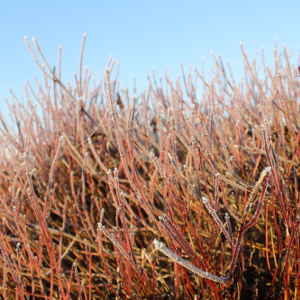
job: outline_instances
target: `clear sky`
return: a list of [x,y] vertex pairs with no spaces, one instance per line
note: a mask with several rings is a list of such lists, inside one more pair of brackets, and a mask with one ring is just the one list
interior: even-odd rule
[[63,81],[73,81],[73,72],[77,72],[82,35],[86,31],[87,37],[84,59],[84,66],[88,66],[93,70],[97,81],[111,54],[119,61],[121,86],[131,86],[133,75],[137,77],[137,83],[140,93],[147,85],[146,74],[151,73],[154,66],[158,77],[163,76],[166,67],[170,67],[169,78],[176,78],[180,73],[180,61],[187,67],[191,65],[201,68],[201,60],[203,57],[208,68],[214,64],[209,50],[221,55],[224,61],[229,60],[237,77],[242,76],[243,64],[239,43],[241,40],[250,58],[263,46],[268,62],[272,64],[274,41],[276,37],[281,50],[284,43],[288,49],[293,48],[294,62],[297,63],[300,40],[300,1],[254,0],[250,1],[210,0],[202,1],[178,0],[139,0],[91,1],[65,0],[15,1],[2,1],[0,12],[0,108],[5,112],[4,98],[11,99],[7,87],[11,87],[18,97],[23,93],[23,88],[26,78],[33,83],[32,75],[36,74],[41,80],[41,73],[25,45],[23,37],[36,38],[51,66],[57,65],[58,44],[63,46]]

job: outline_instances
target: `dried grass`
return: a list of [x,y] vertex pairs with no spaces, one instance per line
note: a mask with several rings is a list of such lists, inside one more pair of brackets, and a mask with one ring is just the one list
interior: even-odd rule
[[[262,56],[265,78],[258,78],[258,68],[255,62],[250,63],[241,44],[245,65],[245,80],[236,84],[229,65],[230,78],[221,63],[215,56],[216,66],[213,83],[206,82],[202,73],[195,69],[196,79],[190,71],[186,78],[182,65],[184,83],[170,81],[166,72],[166,88],[159,86],[154,77],[145,91],[137,97],[131,97],[128,91],[119,89],[118,72],[113,80],[110,75],[115,61],[108,61],[105,77],[97,84],[92,85],[92,74],[88,69],[81,71],[85,39],[84,34],[80,58],[80,71],[75,86],[61,83],[61,56],[57,71],[51,69],[35,40],[36,53],[25,38],[27,46],[44,74],[44,88],[38,83],[36,93],[28,82],[25,88],[27,101],[19,101],[12,92],[13,102],[8,105],[13,119],[10,123],[1,116],[0,135],[1,150],[0,199],[2,221],[0,238],[2,295],[3,299],[159,299],[298,299],[300,286],[299,193],[299,151],[300,127],[298,70],[290,64],[290,57],[285,49],[281,58],[276,47],[274,70],[266,67]],[[37,102],[42,114],[38,113],[32,98]]]

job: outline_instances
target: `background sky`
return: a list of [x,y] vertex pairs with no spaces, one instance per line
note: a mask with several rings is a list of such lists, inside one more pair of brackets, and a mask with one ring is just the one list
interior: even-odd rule
[[204,58],[207,69],[207,79],[213,62],[210,50],[222,55],[224,62],[230,61],[236,78],[240,78],[243,73],[243,62],[239,44],[241,40],[251,59],[257,50],[264,46],[267,63],[272,63],[274,43],[274,39],[278,38],[279,49],[285,43],[288,50],[292,49],[294,56],[293,62],[297,63],[300,41],[300,1],[258,1],[202,0],[194,1],[184,0],[178,1],[150,0],[83,1],[71,0],[15,1],[2,1],[0,15],[0,110],[7,113],[4,98],[10,99],[9,86],[18,97],[23,93],[23,87],[27,79],[33,83],[32,75],[34,74],[41,80],[41,74],[26,46],[23,37],[26,35],[30,41],[35,37],[50,65],[57,66],[58,44],[63,46],[63,60],[62,70],[64,82],[73,81],[73,73],[78,71],[79,54],[83,32],[87,34],[84,58],[84,66],[89,66],[94,72],[97,82],[105,67],[110,55],[119,61],[121,87],[132,87],[133,75],[137,78],[138,93],[148,86],[146,74],[151,74],[154,66],[158,77],[163,76],[166,66],[170,68],[169,77],[175,79],[180,73],[180,62],[183,62],[186,68],[191,65],[201,68],[201,59]]

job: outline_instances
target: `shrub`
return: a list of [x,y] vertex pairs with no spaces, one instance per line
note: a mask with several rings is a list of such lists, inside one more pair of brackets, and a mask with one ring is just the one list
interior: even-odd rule
[[[215,57],[214,81],[208,83],[196,68],[194,80],[190,70],[186,78],[183,67],[181,80],[172,81],[165,75],[166,89],[152,78],[148,88],[138,96],[130,96],[128,90],[119,89],[118,71],[113,80],[111,74],[115,61],[109,60],[104,76],[98,84],[92,84],[93,73],[87,69],[82,70],[82,55],[86,36],[82,44],[79,76],[75,76],[75,86],[61,82],[61,55],[57,70],[50,68],[35,40],[35,45],[44,67],[25,38],[27,45],[44,76],[44,88],[37,82],[37,93],[28,82],[25,87],[26,101],[19,101],[12,92],[13,101],[9,105],[12,121],[8,122],[1,115],[1,213],[2,219],[0,240],[2,293],[2,299],[275,299],[297,299],[300,290],[299,195],[299,93],[298,70],[290,65],[290,58],[285,47],[281,57],[276,47],[274,71],[266,67],[262,57],[264,76],[261,80],[256,62],[250,63],[241,45],[245,66],[245,78],[236,84],[228,63],[229,77],[221,61]],[[32,97],[38,103],[39,109],[33,104]]]

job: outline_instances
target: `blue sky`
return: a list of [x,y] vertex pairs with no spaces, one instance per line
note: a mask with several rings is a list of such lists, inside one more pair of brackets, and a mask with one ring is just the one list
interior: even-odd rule
[[223,60],[231,62],[236,78],[242,77],[243,63],[239,44],[241,40],[251,59],[257,50],[264,46],[267,62],[272,64],[274,39],[278,38],[279,49],[285,43],[288,49],[293,48],[294,62],[297,63],[300,39],[300,1],[209,1],[179,1],[147,0],[91,1],[66,1],[62,0],[20,1],[3,1],[0,12],[1,53],[0,58],[0,110],[6,112],[4,98],[11,99],[7,86],[11,87],[18,97],[23,93],[23,86],[27,79],[33,83],[32,75],[35,74],[41,80],[41,73],[25,45],[23,37],[36,38],[51,67],[57,65],[58,44],[63,46],[63,82],[73,81],[73,73],[78,71],[79,52],[83,33],[86,32],[87,38],[84,59],[84,66],[89,66],[94,72],[97,81],[110,55],[119,61],[121,86],[132,86],[133,74],[137,79],[138,93],[147,86],[146,74],[151,73],[154,66],[158,78],[163,75],[166,67],[170,67],[169,78],[176,78],[180,73],[180,62],[183,62],[186,68],[191,65],[201,68],[201,59],[204,58],[207,69],[207,78],[209,78],[209,68],[214,64],[210,50],[222,55]]

